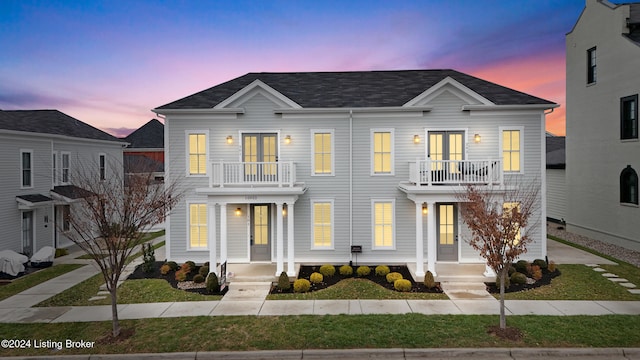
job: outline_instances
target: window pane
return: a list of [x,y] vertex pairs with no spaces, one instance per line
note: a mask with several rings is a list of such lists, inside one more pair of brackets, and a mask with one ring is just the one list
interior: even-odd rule
[[389,247],[393,246],[393,203],[374,203],[374,242],[375,246],[385,247]]
[[190,240],[189,238],[190,247],[207,247],[207,204],[189,204],[189,226],[190,230],[189,232]]

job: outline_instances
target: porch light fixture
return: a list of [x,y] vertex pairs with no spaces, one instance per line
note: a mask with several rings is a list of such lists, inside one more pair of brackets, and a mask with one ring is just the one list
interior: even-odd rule
[[285,207],[283,207],[282,211],[282,215],[285,216],[287,215],[287,208]]
[[226,137],[226,140],[227,144],[232,144],[233,142],[233,137],[230,135]]
[[242,213],[242,211],[240,207],[238,207],[235,211],[235,215],[238,216],[240,216]]
[[480,143],[481,139],[481,138],[480,134],[476,134],[475,133],[474,138],[475,143]]
[[287,144],[287,145],[291,143],[291,137],[290,135],[286,135],[284,139],[285,144]]
[[415,136],[414,134],[413,141],[415,144],[419,144],[421,141],[420,136],[416,134]]
[[427,206],[423,205],[422,208],[422,213],[423,215],[427,215],[428,214],[428,210]]

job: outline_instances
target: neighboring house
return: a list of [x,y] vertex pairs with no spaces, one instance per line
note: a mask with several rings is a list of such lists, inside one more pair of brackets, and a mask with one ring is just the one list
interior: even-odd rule
[[124,165],[125,173],[148,172],[153,172],[158,181],[164,177],[164,125],[156,119],[152,119],[144,125],[123,139],[123,140],[130,144],[124,150]]
[[546,232],[544,227],[545,111],[557,104],[452,70],[283,73],[251,73],[152,110],[166,120],[166,179],[184,190],[185,199],[174,208],[167,223],[167,257],[172,260],[220,263],[276,263],[276,275],[283,271],[294,277],[297,263],[342,264],[355,260],[351,250],[357,250],[357,263],[408,264],[419,278],[428,270],[436,274],[436,263],[485,263],[463,239],[471,233],[461,222],[456,195],[469,183],[489,185],[498,191],[514,181],[536,181],[541,186],[539,219],[526,258],[543,258],[546,254]]
[[585,7],[573,29],[566,35],[566,103],[567,145],[566,149],[567,175],[567,230],[640,251],[640,210],[638,198],[638,177],[640,173],[640,144],[638,136],[638,103],[640,91],[640,3],[613,4],[603,0],[588,0]]
[[562,223],[566,218],[566,176],[565,145],[565,137],[556,136],[547,133],[546,142],[546,173],[547,219],[556,222]]
[[74,185],[74,174],[81,168],[85,170],[89,167],[94,167],[101,177],[111,176],[112,167],[109,163],[122,163],[122,148],[126,143],[98,129],[56,110],[28,110],[0,111],[0,194],[0,250],[11,250],[31,255],[44,246],[63,247],[72,245],[65,235],[66,225],[64,219],[73,209],[73,203],[86,195],[86,191]]

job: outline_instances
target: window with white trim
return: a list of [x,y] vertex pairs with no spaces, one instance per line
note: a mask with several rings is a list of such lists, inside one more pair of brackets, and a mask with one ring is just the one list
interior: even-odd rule
[[334,129],[329,130],[312,130],[312,142],[313,146],[312,151],[312,175],[333,175],[334,169]]
[[394,216],[395,200],[372,200],[373,244],[373,249],[394,249],[395,245],[394,236]]
[[[520,211],[520,203],[518,202],[506,202],[504,203],[503,204],[503,214],[505,214],[508,212],[516,211]],[[517,224],[512,225],[518,227],[517,232],[514,237],[512,246],[518,245],[520,241],[521,235],[521,229],[519,228],[519,224],[515,223]]]
[[105,180],[106,178],[106,155],[104,154],[99,154],[99,176],[100,180]]
[[587,84],[591,84],[596,83],[597,79],[597,74],[596,51],[596,47],[594,47],[588,50],[587,51]]
[[20,159],[21,181],[21,188],[29,188],[33,187],[33,150],[20,150]]
[[333,200],[319,200],[311,200],[312,212],[312,225],[313,239],[312,248],[317,249],[333,249]]
[[61,155],[61,184],[65,185],[69,184],[70,180],[70,153],[68,152],[62,152]]
[[394,171],[394,133],[393,129],[371,129],[371,173],[375,175],[385,174],[389,175],[393,175]]
[[502,129],[501,146],[504,172],[513,172],[517,173],[522,172],[522,139],[523,133],[522,129]]
[[632,139],[638,139],[638,94],[621,98],[620,104],[621,132],[621,139],[625,140]]
[[207,214],[207,203],[191,203],[188,205],[189,221],[189,249],[206,249],[208,245]]
[[58,155],[57,151],[53,151],[55,152],[52,152],[52,183],[55,187],[58,183]]
[[188,164],[188,175],[207,175],[207,141],[208,133],[203,131],[204,132],[193,132],[187,133],[187,142]]

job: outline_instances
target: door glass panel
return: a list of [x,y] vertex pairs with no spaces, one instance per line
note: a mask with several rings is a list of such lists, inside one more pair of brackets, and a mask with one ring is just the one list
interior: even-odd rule
[[[269,163],[274,163],[277,161],[276,150],[276,135],[262,135],[262,148],[263,148],[261,161]],[[277,166],[274,164],[265,164],[264,175],[277,175]]]
[[453,205],[439,205],[439,228],[440,236],[439,241],[441,245],[453,245],[454,241],[454,212]]
[[[444,159],[443,154],[444,147],[443,144],[443,135],[445,134],[439,133],[429,133],[429,155],[430,159],[436,161]],[[441,170],[441,163],[432,163],[432,167],[431,170]]]
[[259,206],[254,206],[254,245],[267,245],[269,237],[269,227],[268,225],[269,221],[268,206],[264,205]]

